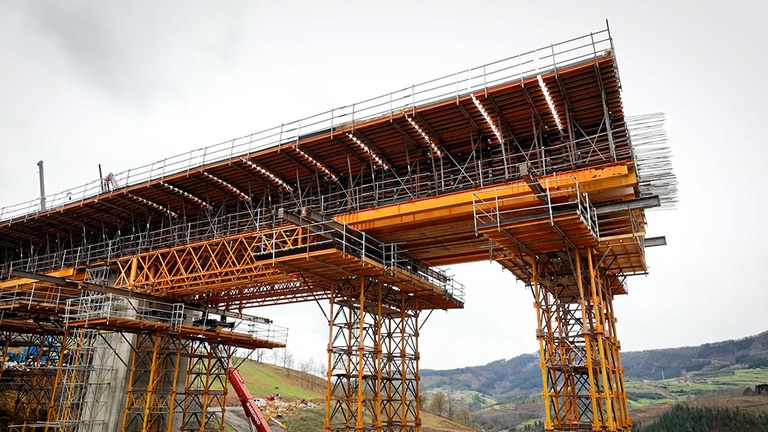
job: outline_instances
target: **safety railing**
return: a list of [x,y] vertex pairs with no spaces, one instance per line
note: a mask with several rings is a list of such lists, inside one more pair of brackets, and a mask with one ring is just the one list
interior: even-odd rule
[[[146,232],[139,232],[52,253],[35,255],[0,265],[0,274],[7,274],[10,268],[33,272],[43,269],[66,268],[111,259],[152,249],[234,234],[246,230],[258,231],[275,225],[274,209],[266,207],[258,207],[248,210],[190,222],[179,222]],[[471,166],[442,168],[440,178],[436,179],[433,173],[414,173],[402,178],[381,178],[375,182],[362,184],[343,190],[293,201],[285,201],[282,205],[288,208],[309,207],[321,214],[334,214],[346,211],[354,211],[373,206],[384,205],[406,199],[416,199],[432,195],[476,187],[483,187],[520,177],[519,166],[515,165],[500,169],[506,163],[500,156],[479,161],[477,169]],[[607,135],[601,132],[590,139],[585,138],[550,147],[546,151],[553,151],[576,144],[587,148],[578,162],[577,167],[603,163],[607,160],[601,152],[607,145]],[[548,162],[540,164],[534,159],[524,159],[526,168],[538,173],[549,170],[571,167],[565,159],[559,165]],[[507,155],[507,159],[522,159],[522,154]],[[597,146],[599,140],[606,141]]]
[[[528,221],[538,219],[548,219],[551,225],[555,226],[557,217],[565,213],[576,214],[593,237],[599,241],[600,234],[597,214],[586,193],[574,176],[557,179],[545,179],[540,183],[541,191],[537,192],[526,186],[514,186],[473,193],[474,228],[476,233],[480,233],[483,228],[494,227],[498,230],[502,230],[505,224]],[[525,193],[528,189],[532,193]]]
[[353,128],[362,122],[376,118],[394,115],[398,112],[484,90],[496,85],[526,78],[600,57],[613,50],[609,28],[600,31],[547,46],[466,70],[444,76],[350,105],[337,108],[289,123],[173,156],[139,167],[116,173],[109,173],[106,178],[95,181],[41,198],[0,208],[0,221],[18,218],[79,202],[124,187],[137,185],[187,171],[208,164],[236,159],[267,148],[295,143],[304,138],[321,133],[331,133],[342,128]]
[[63,304],[67,299],[77,296],[74,292],[62,290],[60,286],[40,285],[36,283],[31,283],[26,287],[17,289],[3,290],[0,294],[0,308],[29,308],[43,304],[56,305]]
[[81,267],[97,262],[109,262],[116,258],[133,255],[151,250],[233,235],[249,231],[256,232],[267,230],[280,224],[265,208],[254,209],[189,223],[181,222],[152,231],[135,233],[48,254],[41,254],[13,261],[0,265],[0,274],[7,275],[13,269],[31,272],[37,272],[51,269]]
[[[154,250],[183,245],[190,245],[207,240],[226,238],[247,233],[253,235],[249,241],[253,244],[250,251],[256,260],[276,260],[280,254],[304,251],[308,253],[314,248],[326,246],[362,259],[367,258],[379,263],[389,270],[398,269],[409,272],[419,279],[442,288],[455,299],[463,300],[463,286],[448,276],[444,270],[424,266],[407,257],[405,251],[394,244],[383,243],[342,223],[341,229],[331,228],[327,223],[315,223],[298,226],[288,225],[272,216],[264,217],[262,209],[227,216],[211,221],[188,223],[164,228],[154,232],[122,237],[52,254],[36,256],[8,263],[0,267],[0,272],[7,275],[13,269],[31,272],[39,272],[60,268],[84,267],[97,262],[109,262],[119,258],[128,257]],[[98,266],[98,277],[109,279],[107,266]]]
[[146,324],[152,323],[168,325],[169,331],[179,331],[182,326],[193,326],[212,329],[223,332],[246,334],[256,339],[279,343],[287,343],[288,329],[263,320],[243,318],[222,317],[210,312],[190,307],[182,303],[168,303],[157,301],[132,298],[114,294],[94,294],[67,300],[64,315],[64,325],[76,325],[81,328],[99,324],[105,320],[124,319],[127,326],[134,322]]
[[351,250],[363,256],[372,258],[384,265],[386,269],[391,271],[395,269],[409,273],[418,279],[442,289],[450,298],[464,302],[464,286],[449,276],[445,270],[438,268],[425,266],[407,257],[407,251],[392,243],[382,243],[368,236],[363,232],[352,229],[346,225],[343,225],[341,250],[347,253]]

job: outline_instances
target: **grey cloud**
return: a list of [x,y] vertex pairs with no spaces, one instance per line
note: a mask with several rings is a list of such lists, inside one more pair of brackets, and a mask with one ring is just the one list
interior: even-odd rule
[[209,5],[205,3],[187,2],[77,2],[37,1],[27,3],[27,20],[30,29],[46,37],[59,47],[66,60],[83,82],[117,97],[145,101],[164,96],[179,96],[190,86],[204,85],[206,78],[218,75],[227,67],[233,67],[246,20],[252,8],[233,7],[233,3]]

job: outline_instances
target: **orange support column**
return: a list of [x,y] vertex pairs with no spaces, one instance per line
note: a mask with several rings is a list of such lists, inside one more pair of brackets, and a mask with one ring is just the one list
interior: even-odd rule
[[331,301],[329,320],[329,357],[328,382],[326,390],[326,417],[324,427],[326,431],[342,432],[363,431],[382,431],[382,410],[381,337],[381,283],[371,278],[360,277],[337,281]]
[[531,264],[532,273],[530,285],[535,301],[537,320],[537,337],[539,341],[546,431],[631,431],[631,423],[628,416],[626,400],[612,305],[612,294],[606,289],[610,285],[604,272],[598,267],[594,249],[588,248],[536,257]]

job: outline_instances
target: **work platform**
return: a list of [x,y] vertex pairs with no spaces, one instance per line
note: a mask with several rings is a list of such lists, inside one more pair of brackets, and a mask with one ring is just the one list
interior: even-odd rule
[[[614,296],[627,293],[626,277],[648,272],[644,248],[665,243],[663,238],[645,238],[646,209],[674,205],[676,191],[660,115],[624,116],[615,50],[607,29],[343,107],[129,170],[36,201],[0,208],[0,273],[9,279],[0,282],[0,321],[3,331],[48,334],[94,341],[100,331],[133,336],[133,364],[146,364],[149,371],[170,370],[168,380],[185,370],[166,356],[159,360],[147,352],[186,352],[185,343],[208,344],[188,356],[190,366],[206,355],[211,359],[220,347],[243,348],[277,348],[281,342],[270,337],[251,340],[221,329],[185,323],[183,310],[236,318],[247,308],[304,301],[328,300],[329,336],[325,431],[419,431],[418,335],[425,311],[463,308],[464,287],[437,266],[493,259],[528,286],[535,300],[547,430],[630,430],[612,301]],[[190,424],[187,408],[153,399],[165,417],[152,416],[133,402],[144,401],[133,386],[125,392],[123,430],[175,429],[174,410],[179,411],[190,429],[213,424],[201,399],[194,402],[202,413]],[[122,314],[100,307],[76,320],[72,305],[118,296]],[[25,422],[41,418],[42,409],[25,413]],[[57,413],[50,405],[46,421],[55,423]],[[164,303],[150,314],[135,309]],[[65,310],[70,320],[53,319]]]

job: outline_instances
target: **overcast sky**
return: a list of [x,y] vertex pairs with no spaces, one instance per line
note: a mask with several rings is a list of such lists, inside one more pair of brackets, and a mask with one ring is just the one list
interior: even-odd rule
[[[681,184],[678,210],[649,212],[649,235],[667,235],[669,246],[647,250],[651,275],[629,280],[629,295],[616,299],[619,335],[624,351],[687,345],[746,336],[768,330],[766,273],[767,257],[766,123],[768,119],[766,3],[730,1],[650,2],[482,2],[353,2],[309,1],[305,2],[167,1],[4,1],[0,2],[0,85],[1,207],[37,197],[37,160],[44,159],[49,194],[97,179],[99,165],[116,172],[424,81],[604,28],[604,19],[609,18],[620,70],[626,114],[665,111],[675,170]],[[478,263],[450,269],[467,287],[465,310],[434,313],[423,329],[420,341],[423,368],[446,368],[476,365],[537,350],[532,295],[496,264]],[[324,360],[328,329],[316,303],[259,309],[255,312],[290,328],[289,349],[297,358]]]

